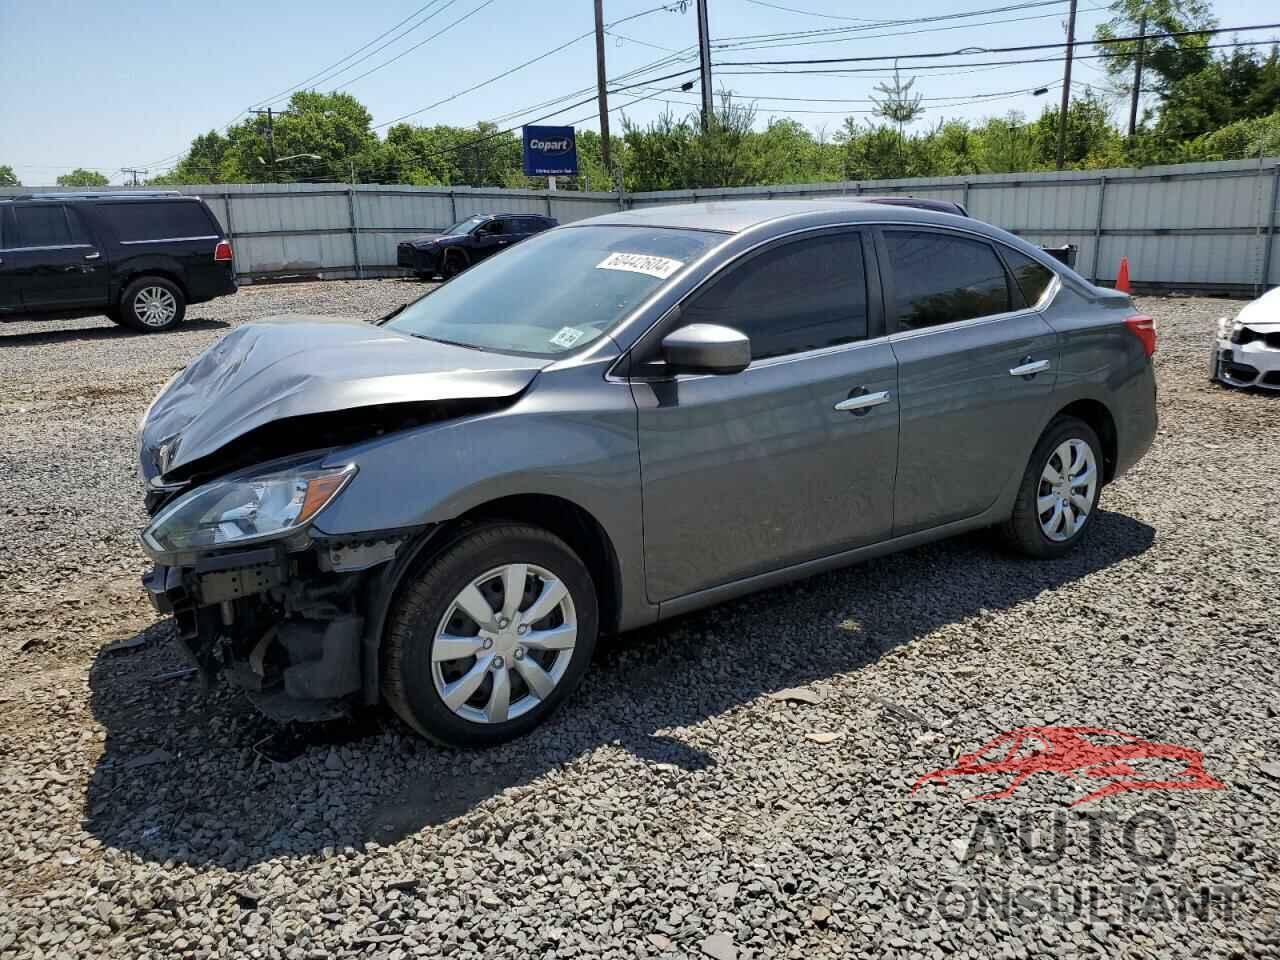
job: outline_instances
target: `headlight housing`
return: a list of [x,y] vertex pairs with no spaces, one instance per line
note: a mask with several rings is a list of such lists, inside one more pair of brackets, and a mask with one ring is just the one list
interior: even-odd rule
[[209,483],[179,498],[159,513],[143,533],[144,544],[156,557],[196,553],[282,538],[303,528],[340,493],[357,471],[354,463],[334,468],[293,469],[256,476],[247,476]]

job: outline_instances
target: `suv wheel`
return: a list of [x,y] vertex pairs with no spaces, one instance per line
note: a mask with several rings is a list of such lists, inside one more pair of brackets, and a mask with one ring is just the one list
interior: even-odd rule
[[445,251],[441,266],[441,275],[444,280],[448,280],[464,271],[469,264],[466,255],[463,251],[454,248]]
[[1006,541],[1019,552],[1038,558],[1054,558],[1067,553],[1083,539],[1094,519],[1102,485],[1102,457],[1100,443],[1094,430],[1081,419],[1063,416],[1051,422],[1034,450],[1018,491],[1012,515],[1002,529]]
[[180,288],[168,279],[154,276],[138,278],[128,286],[121,298],[120,309],[123,324],[133,329],[145,332],[157,332],[172,329],[182,322],[185,312],[185,298]]
[[548,717],[579,683],[588,666],[597,638],[598,612],[594,583],[580,559],[562,540],[539,528],[511,523],[482,526],[448,547],[402,592],[391,615],[384,648],[383,696],[405,722],[428,738],[450,746],[489,746],[523,735]]

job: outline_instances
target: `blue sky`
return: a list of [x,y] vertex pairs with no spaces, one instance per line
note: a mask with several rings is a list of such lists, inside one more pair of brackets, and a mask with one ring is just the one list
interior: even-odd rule
[[[27,185],[45,184],[75,166],[98,168],[119,183],[123,165],[166,169],[198,133],[223,127],[246,108],[289,88],[356,50],[424,6],[426,0],[277,2],[129,0],[126,4],[57,0],[0,0],[0,164],[10,164]],[[380,124],[471,86],[593,29],[592,0],[533,4],[516,0],[437,0],[359,57],[391,39],[385,49],[318,86],[321,90],[341,87],[365,103]],[[839,43],[821,33],[754,50],[716,50],[713,60],[760,60],[865,56],[1050,42],[1063,36],[1066,0],[1010,13],[844,34]],[[1009,5],[1017,0],[904,0],[891,6],[824,0],[709,0],[711,35],[716,42],[746,35],[866,27],[866,21],[933,16]],[[980,69],[919,70],[916,91],[928,98],[924,124],[948,117],[976,117],[1018,109],[1034,116],[1046,101],[1058,99],[1062,65],[1058,62]],[[848,112],[869,110],[866,99],[885,74],[760,74],[756,68],[725,68],[715,73],[715,82],[756,103],[760,121],[787,115],[833,134]],[[464,124],[502,116],[595,84],[594,44],[588,37],[510,76],[415,116],[414,122]],[[695,45],[697,23],[691,10],[651,12],[616,27],[605,46],[611,78]],[[1273,0],[1216,0],[1215,11],[1223,27],[1277,20]],[[667,100],[679,114],[694,109],[694,94],[668,92],[626,109],[640,123],[657,116]],[[605,20],[610,23],[659,6],[662,0],[605,0]],[[1106,17],[1104,0],[1080,0],[1078,36],[1087,38]],[[1096,62],[1082,61],[1074,72],[1074,89],[1103,80]],[[446,32],[364,78],[355,78],[446,27]],[[588,104],[547,122],[579,120],[592,112]],[[615,95],[611,105],[655,92],[647,87]],[[1036,98],[1026,90],[1050,84],[1050,95]],[[692,65],[682,62],[654,71],[654,77]],[[515,116],[508,127],[545,111]],[[434,12],[435,17],[395,39]],[[578,125],[596,129],[594,118]]]

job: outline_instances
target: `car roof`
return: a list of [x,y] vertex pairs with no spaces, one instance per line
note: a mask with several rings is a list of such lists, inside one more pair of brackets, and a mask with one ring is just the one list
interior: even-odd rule
[[819,223],[828,219],[833,222],[884,221],[887,217],[914,222],[956,225],[962,220],[968,228],[981,223],[951,214],[902,205],[889,208],[886,204],[865,202],[853,197],[847,198],[836,197],[815,199],[757,199],[727,200],[647,207],[607,214],[576,222],[570,226],[591,225],[619,225],[693,229],[737,233],[768,223],[798,219]]

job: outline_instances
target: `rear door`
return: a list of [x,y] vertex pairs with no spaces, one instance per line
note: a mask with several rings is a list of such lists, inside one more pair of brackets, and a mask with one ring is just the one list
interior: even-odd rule
[[750,337],[753,359],[748,369],[733,375],[647,375],[632,382],[638,410],[647,591],[652,602],[665,600],[887,538],[892,528],[892,493],[898,435],[897,364],[884,336],[874,256],[858,230],[839,230],[781,240],[724,269],[681,305],[679,316],[638,344],[633,370],[647,370],[646,361],[660,357],[659,340],[672,329],[692,323],[712,323],[734,328]]
[[941,229],[883,227],[879,241],[884,269],[890,344],[900,366],[901,426],[894,511],[895,537],[976,516],[992,505],[1010,480],[1025,470],[1024,456],[1045,417],[1055,382],[1058,353],[1057,336],[1037,309],[1029,308],[992,242],[984,237]]
[[5,276],[15,285],[9,296],[16,296],[23,311],[78,310],[107,304],[108,272],[105,260],[84,220],[72,206],[47,200],[12,205],[2,256],[5,261]]
[[115,235],[120,246],[122,261],[140,258],[162,258],[183,277],[190,299],[194,301],[225,292],[232,267],[229,263],[214,261],[214,251],[222,235],[221,228],[205,205],[197,199],[174,198],[101,202],[95,205],[95,211]]

